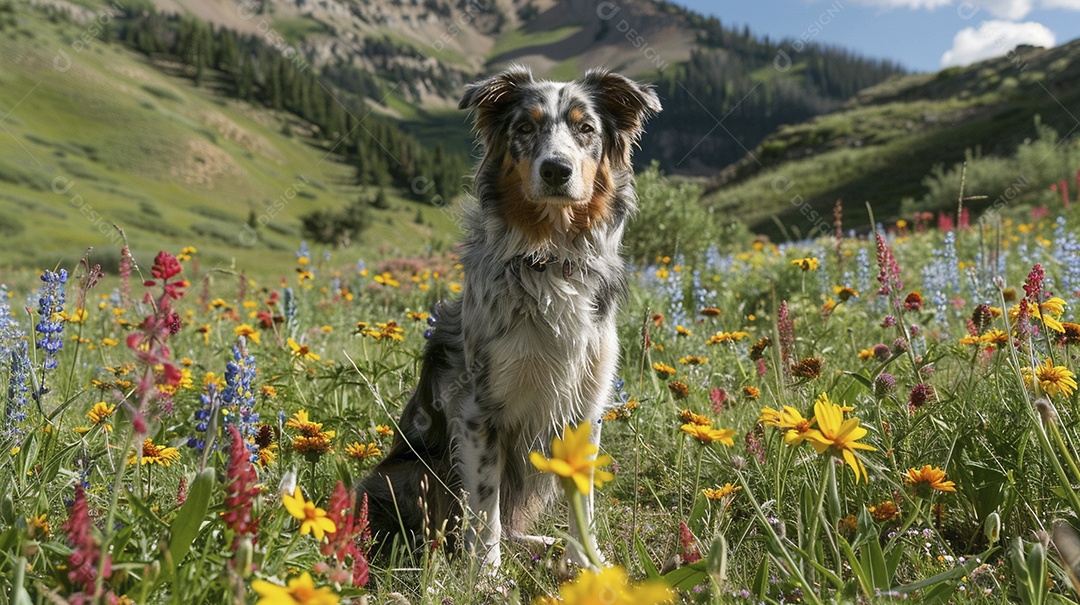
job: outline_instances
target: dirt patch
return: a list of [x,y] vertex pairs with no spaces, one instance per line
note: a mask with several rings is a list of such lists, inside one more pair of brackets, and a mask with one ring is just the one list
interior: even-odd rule
[[191,139],[186,143],[183,158],[169,169],[170,175],[179,182],[188,185],[195,185],[213,189],[216,183],[223,178],[229,179],[244,175],[244,171],[232,158],[229,154],[207,141],[196,139]]
[[278,165],[282,165],[284,161],[273,146],[264,138],[243,128],[222,114],[212,111],[205,111],[200,116],[201,121],[216,132],[223,138],[268,159]]

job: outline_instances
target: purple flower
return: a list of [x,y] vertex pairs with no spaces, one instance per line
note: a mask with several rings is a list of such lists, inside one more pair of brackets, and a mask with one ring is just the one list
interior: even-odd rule
[[872,349],[874,357],[879,361],[883,362],[888,360],[891,356],[892,352],[891,348],[887,345],[883,344],[877,344]]
[[934,388],[930,385],[925,383],[919,383],[912,388],[909,397],[909,410],[913,412],[926,403],[933,400],[935,396]]
[[874,379],[873,386],[873,395],[879,399],[883,398],[895,388],[896,384],[896,378],[891,374],[882,372]]
[[65,300],[65,294],[63,284],[67,281],[68,275],[66,269],[61,269],[57,272],[45,271],[41,278],[44,284],[39,291],[39,303],[38,312],[40,319],[34,329],[41,335],[36,342],[36,347],[45,350],[44,370],[54,369],[59,365],[55,355],[63,348],[63,338],[64,322],[60,315],[63,311]]

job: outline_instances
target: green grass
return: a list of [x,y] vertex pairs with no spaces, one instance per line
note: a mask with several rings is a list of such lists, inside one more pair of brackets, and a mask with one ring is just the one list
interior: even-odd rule
[[[272,273],[276,265],[289,259],[301,236],[299,217],[315,209],[342,206],[358,196],[374,197],[375,191],[351,187],[352,167],[341,164],[324,143],[283,136],[281,115],[217,96],[184,80],[165,75],[143,57],[116,46],[93,42],[80,53],[68,46],[81,33],[74,25],[48,24],[34,13],[24,14],[34,37],[12,36],[0,41],[0,52],[22,57],[0,73],[0,107],[8,117],[0,144],[0,179],[7,195],[0,199],[0,216],[16,219],[25,228],[0,242],[0,266],[51,266],[86,247],[103,247],[117,241],[111,223],[123,228],[134,251],[145,251],[164,245],[193,245],[205,251],[207,261],[227,267],[238,261],[256,273]],[[391,253],[414,254],[429,246],[444,248],[456,238],[454,221],[441,211],[399,198],[391,191],[393,210],[373,212],[374,225],[340,255],[372,259]],[[243,245],[237,236],[252,212],[257,216],[279,206],[253,248]],[[72,62],[66,72],[43,67],[52,65],[58,49],[65,49]],[[304,193],[275,206],[274,201],[293,193],[301,177],[319,185],[298,189]],[[219,208],[212,227],[193,208]],[[425,215],[425,226],[413,222],[418,211]],[[150,215],[139,210],[140,205],[154,209]]]
[[[1060,565],[1033,546],[1033,531],[1080,512],[1070,487],[1075,477],[1077,392],[1025,388],[1022,373],[1046,362],[1076,372],[1075,342],[1024,336],[996,347],[965,345],[969,316],[980,334],[1010,329],[1007,318],[974,312],[980,301],[1011,308],[994,282],[1019,293],[1033,262],[1040,262],[1064,299],[1062,312],[1044,306],[1046,316],[1075,320],[1080,294],[1061,289],[1080,263],[1066,242],[1080,240],[1074,211],[1063,230],[1049,216],[1036,223],[1004,222],[953,234],[955,257],[933,255],[947,246],[943,233],[902,234],[889,240],[906,288],[896,291],[899,306],[875,294],[877,267],[859,265],[876,254],[872,239],[847,238],[837,247],[830,239],[782,251],[767,245],[719,256],[695,251],[634,268],[629,293],[618,316],[621,382],[603,431],[604,452],[614,459],[615,478],[598,490],[596,536],[604,558],[642,580],[678,586],[683,602],[834,602],[856,597],[881,603],[881,590],[914,591],[911,598],[982,604],[1012,599],[1076,598]],[[302,265],[291,259],[276,266],[281,279],[238,279],[254,272],[241,262],[218,271],[201,250],[179,264],[184,296],[165,302],[160,280],[147,287],[153,254],[138,255],[130,301],[114,271],[87,293],[85,320],[65,322],[57,370],[44,370],[42,352],[27,342],[33,382],[50,388],[39,404],[7,405],[0,440],[0,517],[0,588],[34,603],[52,589],[69,596],[82,588],[66,578],[73,545],[84,555],[103,544],[112,547],[112,576],[102,588],[142,603],[170,602],[179,592],[196,602],[216,602],[252,592],[257,580],[281,584],[309,572],[321,590],[383,602],[400,594],[416,603],[478,603],[553,594],[565,579],[558,549],[532,554],[507,543],[500,573],[484,580],[471,556],[454,556],[440,548],[371,561],[371,585],[352,587],[351,572],[333,580],[334,562],[283,508],[279,485],[296,482],[306,499],[329,511],[334,483],[351,485],[375,463],[348,455],[350,444],[373,444],[385,453],[400,412],[416,382],[426,321],[420,312],[455,291],[463,278],[452,254],[391,260],[361,271],[348,259],[324,261],[317,247]],[[241,332],[248,334],[240,358],[256,368],[244,389],[268,430],[271,459],[254,471],[257,531],[245,538],[226,522],[225,485],[232,481],[224,448],[204,457],[185,443],[198,432],[196,415],[208,380],[221,380]],[[151,307],[138,304],[146,292],[181,315],[179,331],[150,349],[159,360],[143,363],[124,342]],[[846,462],[827,448],[785,444],[785,421],[763,409],[788,406],[811,424],[791,427],[812,443],[824,439],[871,446]],[[83,480],[92,517],[109,520],[92,543],[69,542],[69,503]],[[166,380],[154,367],[168,361],[184,370],[168,407],[131,390],[142,376],[152,385]],[[170,465],[126,465],[126,448],[145,439],[178,449]],[[334,450],[308,455],[295,451],[302,423],[283,423],[303,409]],[[0,347],[17,349],[38,319],[0,311]],[[30,272],[0,271],[11,292],[0,303],[15,307],[42,283]],[[907,485],[903,474],[927,465],[941,470],[956,492]],[[1005,269],[952,278],[961,263],[972,268],[1000,238]],[[865,429],[841,441],[822,395]],[[561,536],[562,499],[542,513],[537,532]],[[724,442],[700,443],[679,427],[708,421]],[[1058,414],[1043,436],[1033,399],[1047,395]],[[69,261],[66,312],[72,314],[79,296],[78,266]],[[0,388],[11,386],[11,356],[0,356]],[[703,558],[660,577],[664,562]],[[815,256],[821,265],[805,273],[790,261]],[[117,408],[97,424],[88,414],[96,405]],[[733,489],[718,501],[705,498],[703,488]],[[202,207],[203,220],[228,217],[219,207]],[[859,295],[841,301],[833,286],[853,287]],[[221,402],[220,418],[239,418],[235,406]],[[145,434],[132,431],[135,409],[148,427]],[[386,321],[398,322],[401,340],[390,338]],[[1031,555],[1014,561],[1008,552],[1019,547]],[[177,502],[181,481],[186,485],[186,503]],[[998,536],[983,532],[997,518]],[[643,319],[650,347],[642,347]]]
[[500,37],[494,46],[488,54],[489,60],[496,60],[500,57],[509,53],[529,47],[546,45],[556,43],[569,37],[581,30],[581,26],[567,26],[553,30],[538,32],[525,32],[521,30],[513,30]]
[[[932,210],[955,207],[955,200],[930,196],[937,192],[922,181],[938,167],[955,172],[968,155],[1009,158],[1036,135],[1036,119],[1065,135],[1076,124],[1059,102],[1069,106],[1078,94],[1071,88],[1058,86],[1074,77],[1077,68],[1067,59],[1080,53],[1080,45],[1074,44],[1025,56],[1027,69],[1020,71],[1005,58],[967,68],[893,79],[861,92],[841,110],[776,130],[727,176],[705,192],[702,202],[708,207],[742,218],[752,230],[780,237],[804,236],[819,217],[830,217],[836,199],[845,200],[845,223],[860,225],[865,220],[864,201],[873,204],[879,219],[893,220],[915,207]],[[1075,166],[1048,181],[1043,178],[1021,195],[1021,203],[1036,203],[1050,182],[1069,177]],[[1018,165],[1010,180],[1046,171],[1038,165]]]

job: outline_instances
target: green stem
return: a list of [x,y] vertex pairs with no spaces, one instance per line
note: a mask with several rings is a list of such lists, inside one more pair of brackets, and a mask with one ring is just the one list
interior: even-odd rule
[[808,601],[817,605],[821,605],[821,601],[811,589],[811,585],[806,579],[790,553],[769,522],[752,492],[743,473],[736,469],[736,477],[752,507],[755,515],[770,539],[776,546],[788,568],[795,578],[804,589],[803,595]]
[[[123,479],[126,462],[125,458],[131,450],[134,443],[136,432],[134,426],[130,426],[124,445],[120,451],[119,469],[117,469],[112,491],[110,497],[110,502],[103,530],[104,537],[101,549],[103,554],[108,553],[111,542],[116,533],[113,529],[120,493],[123,487]],[[99,561],[95,583],[95,594],[100,594],[103,588],[104,576],[104,569],[109,557],[103,555]]]
[[1054,442],[1068,465],[1076,481],[1080,481],[1080,470],[1065,444],[1061,434],[1060,430],[1055,422],[1050,422],[1049,425],[1054,438]]
[[883,552],[889,552],[896,541],[902,537],[915,521],[922,517],[922,498],[915,498],[915,504],[916,508],[913,514],[909,515],[899,529],[895,532],[893,536],[888,542],[883,549]]
[[592,530],[587,524],[584,507],[584,495],[577,488],[574,482],[569,479],[564,479],[563,486],[567,493],[570,505],[573,511],[573,517],[583,550],[589,561],[597,570],[603,567],[603,560],[596,548],[596,543],[592,535]]
[[[825,467],[822,468],[817,500],[811,520],[810,530],[807,535],[807,541],[804,550],[812,555],[816,554],[817,536],[819,530],[820,520],[825,498],[825,494],[828,488],[829,475],[833,464],[832,456],[825,457]],[[822,583],[822,590],[824,590],[824,583]]]

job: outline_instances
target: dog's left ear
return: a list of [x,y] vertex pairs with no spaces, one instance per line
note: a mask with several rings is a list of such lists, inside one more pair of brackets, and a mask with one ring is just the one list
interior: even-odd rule
[[527,67],[519,65],[511,65],[505,71],[489,78],[468,85],[462,98],[459,103],[459,109],[476,109],[475,127],[489,145],[499,130],[500,121],[505,119],[510,114],[505,110],[519,99],[523,88],[534,81],[532,73]]
[[605,134],[610,159],[625,166],[630,166],[633,147],[638,143],[646,120],[660,112],[662,108],[659,99],[652,86],[638,83],[618,74],[611,73],[603,69],[590,69],[579,82],[592,93],[605,123]]

